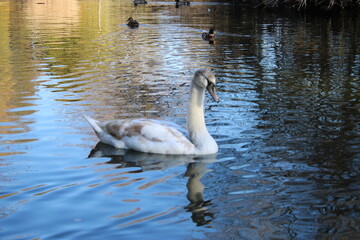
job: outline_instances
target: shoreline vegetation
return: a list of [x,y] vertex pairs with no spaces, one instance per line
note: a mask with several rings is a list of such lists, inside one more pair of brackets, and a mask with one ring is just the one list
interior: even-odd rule
[[353,11],[354,10],[360,10],[360,0],[228,0],[233,3],[244,4],[252,4],[258,7],[275,8],[292,8],[305,11],[310,10],[333,11],[342,10],[344,9]]

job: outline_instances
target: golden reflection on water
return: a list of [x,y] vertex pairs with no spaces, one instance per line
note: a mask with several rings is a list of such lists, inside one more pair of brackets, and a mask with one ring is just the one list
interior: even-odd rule
[[[31,24],[34,30],[45,29],[51,27],[53,30],[58,31],[55,29],[66,29],[70,30],[77,27],[79,23],[80,13],[80,1],[68,0],[57,1],[55,0],[28,0],[24,2],[25,13],[27,14],[27,18],[31,20]],[[70,35],[71,31],[65,31],[61,34]]]
[[[124,101],[133,101],[142,108],[141,112],[151,111],[155,106],[151,103],[162,101],[155,95],[159,95],[158,86],[153,85],[155,81],[162,82],[165,91],[163,95],[179,86],[176,82],[171,83],[171,70],[164,71],[169,64],[179,68],[177,61],[191,62],[191,59],[174,59],[173,55],[178,55],[181,46],[172,46],[164,42],[166,49],[159,47],[158,41],[162,39],[161,35],[169,31],[152,25],[158,23],[157,17],[148,19],[143,25],[144,31],[140,31],[127,29],[125,23],[128,16],[137,15],[138,8],[122,1],[117,2],[107,1],[77,1],[73,0],[59,1],[43,0],[45,1],[29,0],[20,2],[14,1],[0,5],[4,13],[0,29],[1,35],[0,48],[4,56],[1,61],[2,81],[1,79],[0,114],[4,122],[10,117],[16,116],[17,120],[11,118],[11,122],[21,123],[21,116],[31,115],[33,110],[9,113],[9,110],[31,105],[31,99],[23,99],[29,96],[34,96],[40,87],[51,88],[53,93],[66,93],[58,96],[55,100],[63,103],[80,102],[85,99],[100,101],[99,105],[110,105],[117,104]],[[140,11],[145,12],[157,11],[156,8],[145,8]],[[140,84],[140,92],[151,92],[143,99],[139,91]],[[108,99],[109,94],[116,95],[116,100]],[[143,39],[150,39],[150,44],[142,44]],[[109,85],[113,85],[114,92],[109,92]],[[2,130],[6,133],[6,126],[1,126]],[[179,73],[174,79],[180,80]],[[127,113],[129,109],[124,109],[123,114]],[[78,94],[86,91],[86,95]],[[129,75],[128,68],[132,69]],[[173,5],[168,7],[173,10]],[[140,97],[131,98],[135,95]]]
[[[0,34],[0,46],[1,58],[0,62],[1,66],[0,71],[1,78],[0,85],[0,117],[1,121],[6,121],[6,119],[11,118],[11,122],[21,116],[30,112],[22,111],[8,112],[9,109],[28,106],[29,105],[23,102],[23,97],[32,96],[34,92],[34,85],[31,81],[37,74],[34,65],[36,62],[32,56],[31,43],[30,39],[26,37],[30,30],[28,27],[26,19],[14,17],[11,13],[12,2],[8,5],[4,4],[0,4],[2,15],[1,13]],[[22,31],[12,31],[15,29],[22,27]]]
[[[41,1],[29,0],[27,1],[0,1],[0,51],[1,55],[0,64],[0,122],[0,134],[7,134],[23,133],[29,131],[28,124],[33,122],[32,118],[23,119],[24,116],[30,116],[37,111],[34,103],[38,98],[38,90],[43,86],[53,88],[53,92],[71,92],[55,99],[57,101],[67,103],[81,101],[82,97],[74,97],[74,93],[83,92],[82,86],[86,85],[86,81],[93,77],[92,51],[98,44],[95,40],[118,25],[115,17],[110,17],[114,8],[111,1],[77,1],[73,0],[57,1],[47,0]],[[11,144],[32,141],[37,139],[27,139],[10,140],[4,143]],[[11,150],[7,153],[2,153],[2,155],[16,154],[21,152]]]

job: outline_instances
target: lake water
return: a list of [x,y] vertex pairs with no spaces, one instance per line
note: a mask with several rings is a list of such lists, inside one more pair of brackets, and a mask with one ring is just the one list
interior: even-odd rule
[[[134,6],[130,0],[38,0],[0,1],[0,239],[7,239],[296,239],[357,239],[360,234],[360,15],[313,16],[294,12],[257,9],[216,2],[194,2],[189,6],[175,7],[173,1],[151,1],[146,5]],[[218,155],[193,159],[185,156],[160,156],[120,151],[98,143],[97,138],[81,114],[86,114],[100,120],[141,117],[166,119],[184,126],[189,83],[195,70],[209,65],[217,77],[220,103],[214,103],[206,96],[206,122],[219,147]],[[217,32],[214,44],[204,41],[201,33],[213,27]],[[126,20],[131,16],[140,22],[139,29],[127,29]]]

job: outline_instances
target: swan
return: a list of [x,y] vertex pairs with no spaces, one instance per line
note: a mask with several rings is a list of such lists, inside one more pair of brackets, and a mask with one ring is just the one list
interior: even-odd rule
[[210,94],[215,102],[220,102],[215,89],[216,79],[209,68],[196,70],[190,86],[190,89],[187,116],[187,132],[183,133],[178,125],[172,123],[159,120],[147,119],[123,119],[100,122],[85,115],[83,115],[93,129],[101,142],[111,145],[116,148],[128,149],[140,152],[160,154],[205,155],[217,153],[218,149],[217,143],[209,133],[206,127],[204,115],[204,106],[205,88]]

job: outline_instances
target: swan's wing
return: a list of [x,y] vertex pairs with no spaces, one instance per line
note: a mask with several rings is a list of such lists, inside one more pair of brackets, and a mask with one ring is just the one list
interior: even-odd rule
[[162,120],[155,120],[151,119],[153,120],[148,120],[158,124],[167,126],[173,128],[174,128],[180,132],[182,134],[188,139],[189,139],[189,135],[187,129],[184,128],[177,124],[173,122]]
[[165,154],[193,154],[195,150],[194,145],[178,130],[174,127],[168,125],[154,120],[138,119],[140,120],[119,120],[104,122],[101,126],[103,130],[116,139],[123,142],[127,148],[142,152]]

